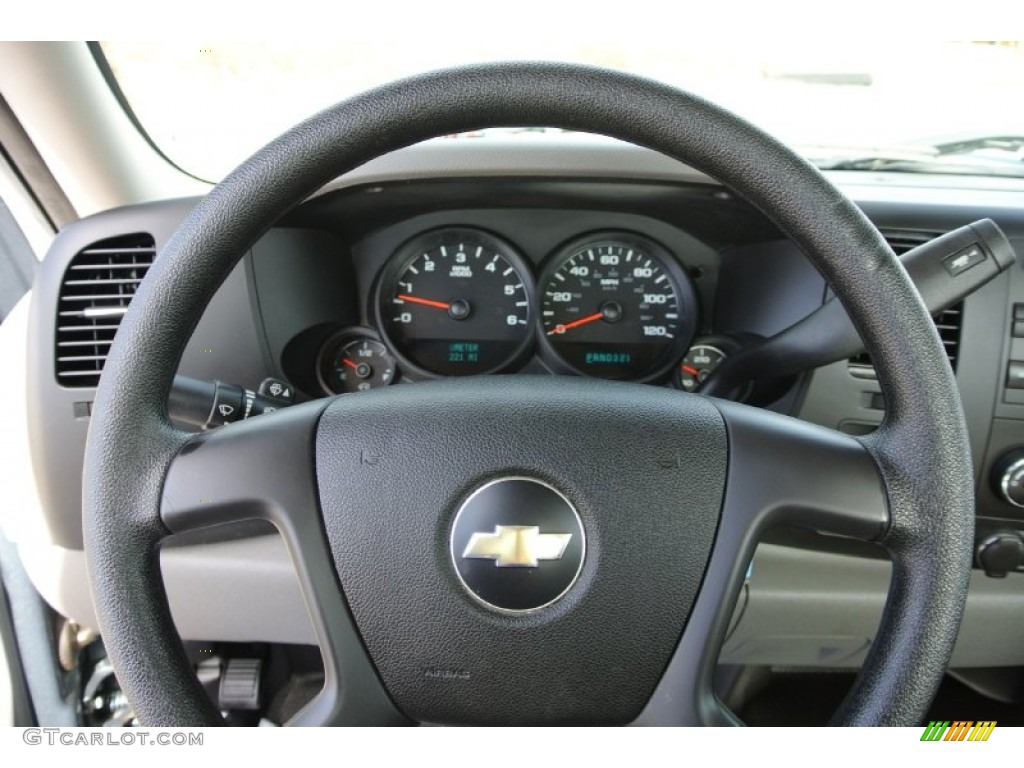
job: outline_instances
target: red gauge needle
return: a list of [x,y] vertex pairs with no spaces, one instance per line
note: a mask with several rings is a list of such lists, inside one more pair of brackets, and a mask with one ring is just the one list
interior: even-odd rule
[[604,315],[601,311],[593,314],[563,325],[561,324],[555,326],[547,335],[561,334],[573,328],[602,319]]
[[425,299],[405,294],[400,294],[395,297],[407,302],[414,303],[445,310],[450,310],[450,304],[443,302]]
[[699,376],[699,371],[695,368],[688,365],[681,366],[683,371],[693,376]]
[[353,361],[347,358],[343,358],[342,361],[345,365],[353,369],[358,369],[359,365]]

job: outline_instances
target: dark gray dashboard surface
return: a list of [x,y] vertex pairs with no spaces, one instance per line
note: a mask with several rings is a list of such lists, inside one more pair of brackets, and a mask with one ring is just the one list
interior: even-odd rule
[[[181,363],[180,372],[199,378],[220,379],[253,388],[267,375],[292,377],[306,397],[323,396],[308,374],[320,342],[339,327],[372,323],[368,310],[375,277],[399,245],[414,234],[442,225],[476,226],[497,233],[516,244],[536,270],[559,244],[588,230],[619,229],[641,233],[666,245],[694,275],[701,306],[698,334],[729,330],[771,334],[811,311],[824,298],[824,283],[802,255],[761,215],[723,189],[689,179],[681,183],[597,179],[467,178],[449,180],[373,184],[333,190],[303,204],[264,237],[222,287],[203,318]],[[80,550],[80,472],[88,420],[75,405],[91,402],[94,390],[59,386],[54,373],[53,341],[56,297],[67,263],[88,244],[117,235],[148,231],[160,247],[196,200],[181,200],[125,208],[90,217],[68,228],[55,243],[38,276],[34,291],[29,391],[33,460],[54,544]],[[1024,442],[1024,401],[1004,386],[1008,360],[1024,358],[1023,342],[1011,338],[1012,304],[1024,302],[1024,275],[1018,266],[965,301],[958,378],[968,419],[978,483],[978,514],[1001,526],[1022,527],[1020,511],[994,497],[987,477],[998,457]],[[1020,195],[974,189],[957,205],[948,190],[862,185],[853,190],[876,225],[891,230],[942,232],[986,215],[995,218],[1021,252],[1024,243],[1024,208],[1014,205]],[[876,382],[851,376],[844,361],[819,370],[780,405],[803,418],[832,427],[880,422]],[[534,373],[545,369],[535,359],[522,369]]]

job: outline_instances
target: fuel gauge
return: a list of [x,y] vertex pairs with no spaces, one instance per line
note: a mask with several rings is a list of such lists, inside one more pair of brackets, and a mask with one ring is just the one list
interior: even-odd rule
[[328,389],[337,394],[365,391],[391,384],[395,375],[396,363],[382,343],[376,340],[367,338],[350,338],[335,346],[329,348],[329,353],[323,358],[322,373]]

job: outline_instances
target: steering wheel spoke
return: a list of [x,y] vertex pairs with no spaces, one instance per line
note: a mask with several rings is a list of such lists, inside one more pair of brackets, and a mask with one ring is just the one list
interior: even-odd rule
[[290,529],[300,532],[319,519],[314,480],[315,474],[312,451],[317,422],[325,406],[324,401],[298,406],[195,435],[181,447],[167,471],[162,494],[161,517],[170,532],[178,533],[246,520],[263,519],[272,522],[284,531]]
[[164,482],[161,516],[169,531],[176,533],[255,519],[268,520],[279,529],[292,559],[321,650],[325,674],[325,687],[287,725],[390,725],[410,723],[395,708],[383,688],[359,638],[341,590],[323,530],[316,489],[313,447],[318,421],[327,403],[323,401],[295,407],[198,435],[185,444],[171,463]]
[[787,525],[811,529],[823,533],[869,541],[880,541],[887,532],[890,523],[884,480],[874,459],[862,443],[848,435],[764,410],[725,401],[717,401],[729,434],[729,469],[722,525],[744,527],[753,536],[770,526]]
[[738,719],[714,696],[712,681],[718,654],[723,644],[733,609],[760,535],[771,526],[786,525],[808,528],[821,533],[879,542],[888,530],[889,516],[884,482],[873,458],[860,442],[850,436],[773,413],[726,401],[715,401],[725,420],[729,441],[729,470],[719,527],[702,587],[679,644],[647,707],[636,721],[636,725],[738,725]]

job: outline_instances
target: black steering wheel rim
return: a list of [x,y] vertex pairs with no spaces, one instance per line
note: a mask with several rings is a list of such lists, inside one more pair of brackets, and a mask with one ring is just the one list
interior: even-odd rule
[[110,351],[94,406],[84,472],[84,527],[91,581],[101,628],[121,683],[144,723],[174,725],[216,724],[221,719],[200,690],[174,630],[160,575],[156,548],[168,532],[159,510],[169,464],[189,438],[169,425],[165,403],[182,351],[212,294],[248,248],[282,215],[330,180],[382,154],[439,135],[492,126],[543,125],[601,133],[654,149],[710,174],[764,211],[809,255],[846,306],[874,358],[889,410],[881,429],[863,441],[884,479],[890,521],[882,542],[893,555],[894,578],[878,635],[857,683],[834,720],[844,724],[912,724],[922,716],[942,676],[954,643],[966,596],[973,525],[973,492],[966,429],[954,380],[925,307],[889,248],[868,219],[811,165],[755,127],[698,97],[631,75],[564,64],[513,64],[470,67],[420,76],[362,94],[314,116],[265,147],[233,172],[198,205],[164,248],[136,296]]

